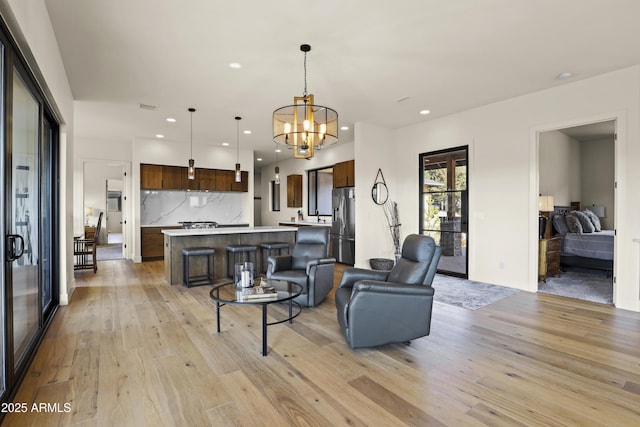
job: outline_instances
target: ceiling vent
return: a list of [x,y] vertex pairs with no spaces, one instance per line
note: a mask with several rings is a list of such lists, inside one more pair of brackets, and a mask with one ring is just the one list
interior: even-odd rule
[[141,109],[153,111],[155,111],[157,108],[157,106],[146,104],[139,103],[139,108]]

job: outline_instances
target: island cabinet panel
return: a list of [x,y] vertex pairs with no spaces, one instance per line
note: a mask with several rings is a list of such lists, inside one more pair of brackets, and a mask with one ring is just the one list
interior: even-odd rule
[[355,161],[353,160],[337,163],[333,166],[333,188],[350,187],[355,186]]
[[162,166],[162,189],[169,190],[181,190],[185,189],[187,178],[187,167],[171,166]]
[[[217,281],[227,280],[226,251],[226,245],[249,245],[259,247],[262,242],[287,242],[292,249],[295,244],[297,228],[291,227],[264,226],[262,227],[235,227],[206,230],[167,230],[163,233],[164,239],[164,263],[165,277],[168,284],[175,285],[181,284],[183,279],[183,262],[182,249],[189,247],[205,247],[214,249],[214,275]],[[206,257],[195,257],[190,261],[191,269],[194,275],[204,274],[206,267]],[[261,263],[261,253],[258,248],[257,255],[258,265],[253,266],[259,271],[264,269]]]
[[161,165],[141,164],[140,167],[140,185],[141,189],[145,189],[156,190],[162,189],[163,170]]

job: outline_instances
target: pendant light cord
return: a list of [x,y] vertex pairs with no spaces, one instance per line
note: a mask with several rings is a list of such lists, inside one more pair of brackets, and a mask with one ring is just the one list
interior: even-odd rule
[[307,88],[307,53],[305,50],[304,55],[304,90],[303,97],[307,97],[308,93]]
[[241,119],[240,117],[236,117],[237,125],[237,163],[239,163],[239,133],[239,122]]
[[192,150],[193,144],[193,111],[190,111],[190,136],[191,134],[190,143],[190,158],[192,159],[193,157],[192,152],[194,151]]

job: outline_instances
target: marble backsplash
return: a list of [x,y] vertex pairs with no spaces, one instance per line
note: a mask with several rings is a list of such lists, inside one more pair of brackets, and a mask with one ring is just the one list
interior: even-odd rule
[[142,190],[141,194],[140,221],[141,226],[157,225],[161,226],[176,225],[181,221],[213,221],[223,224],[236,224],[242,222],[242,199],[243,193],[229,192],[197,192],[175,191],[156,191]]

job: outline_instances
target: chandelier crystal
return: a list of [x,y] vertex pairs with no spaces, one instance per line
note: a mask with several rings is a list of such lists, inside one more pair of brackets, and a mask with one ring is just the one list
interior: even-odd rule
[[314,96],[307,93],[307,76],[306,57],[311,48],[309,44],[302,44],[299,49],[304,53],[304,91],[302,97],[294,96],[294,104],[276,109],[273,114],[273,129],[274,141],[278,144],[294,149],[294,158],[302,158],[309,159],[313,157],[314,151],[338,142],[338,113],[332,108],[314,104]]

